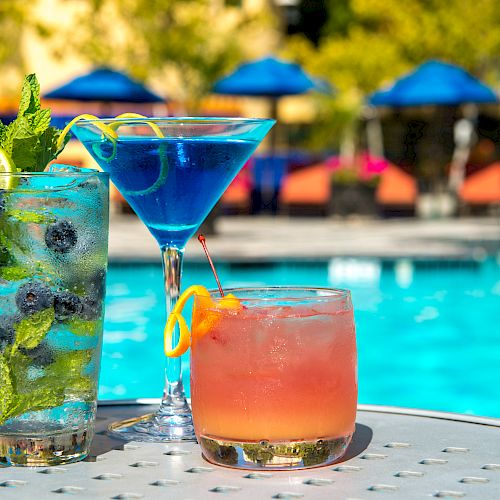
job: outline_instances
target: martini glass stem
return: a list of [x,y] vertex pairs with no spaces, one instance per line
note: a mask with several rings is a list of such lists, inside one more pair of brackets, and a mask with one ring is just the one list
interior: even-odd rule
[[[185,395],[182,379],[182,364],[180,356],[175,358],[166,358],[165,373],[165,386],[161,405],[157,417],[160,425],[165,424],[173,428],[171,432],[180,439],[194,439],[191,414]],[[173,247],[165,247],[161,249],[163,267],[167,317],[171,312],[180,294],[180,286],[184,249]],[[179,331],[177,326],[172,336],[172,345],[175,346],[179,340]]]

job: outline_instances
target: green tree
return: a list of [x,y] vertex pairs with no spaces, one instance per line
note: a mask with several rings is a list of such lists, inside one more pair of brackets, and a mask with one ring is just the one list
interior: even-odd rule
[[251,54],[252,42],[263,25],[272,28],[274,20],[269,11],[253,14],[248,14],[234,7],[225,7],[211,0],[185,0],[181,2],[174,0],[82,0],[81,9],[67,37],[69,43],[76,53],[96,65],[103,64],[125,68],[140,79],[167,75],[170,82],[177,82],[176,88],[165,88],[166,93],[179,99],[188,100],[196,107],[201,97],[207,94],[215,81]]
[[[301,37],[292,37],[285,48],[288,55],[298,60],[312,73],[328,79],[337,90],[337,99],[329,104],[322,103],[318,126],[323,136],[341,137],[344,129],[352,129],[368,94],[387,84],[419,64],[429,59],[439,59],[460,65],[494,86],[499,83],[500,75],[500,11],[497,0],[408,0],[402,3],[398,0],[354,0],[338,2],[332,0],[328,2],[330,10],[329,19],[317,49]],[[332,118],[336,111],[338,117]]]
[[[22,45],[21,41],[23,28],[23,24],[27,21],[27,14],[26,3],[22,0],[2,0],[0,3],[0,67],[4,74],[12,73],[16,78],[20,78],[24,65],[22,54]],[[4,89],[5,92],[11,89]]]
[[326,6],[328,14],[325,24],[322,31],[324,35],[339,34],[344,35],[348,32],[349,25],[354,16],[351,6],[351,0],[326,0]]

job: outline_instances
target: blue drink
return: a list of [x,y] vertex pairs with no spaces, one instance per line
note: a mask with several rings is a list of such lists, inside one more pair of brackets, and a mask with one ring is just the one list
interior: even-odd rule
[[[257,141],[230,139],[225,140],[201,138],[149,138],[133,137],[119,138],[116,144],[116,154],[113,156],[113,146],[105,139],[97,138],[83,142],[92,155],[110,175],[112,180],[134,210],[151,231],[161,247],[170,246],[182,248],[191,237],[256,147]],[[102,159],[109,158],[109,162]]]

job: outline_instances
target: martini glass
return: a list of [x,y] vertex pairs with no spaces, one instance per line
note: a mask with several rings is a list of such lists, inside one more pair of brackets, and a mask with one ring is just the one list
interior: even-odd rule
[[[78,121],[71,129],[104,171],[109,172],[111,179],[158,242],[162,257],[166,298],[166,311],[169,315],[180,293],[183,254],[186,244],[275,122],[269,119],[209,118],[125,118],[121,119],[91,119]],[[160,442],[183,440],[195,440],[191,412],[186,399],[182,382],[181,358],[166,358],[165,387],[159,410],[154,414],[112,424],[110,432],[126,440]],[[177,345],[179,334],[177,330],[172,337],[172,345]]]

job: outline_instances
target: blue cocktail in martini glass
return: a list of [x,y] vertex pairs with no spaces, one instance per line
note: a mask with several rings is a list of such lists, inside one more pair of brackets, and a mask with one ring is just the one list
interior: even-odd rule
[[[183,253],[187,242],[195,232],[228,186],[274,124],[273,120],[263,119],[201,118],[119,118],[79,120],[71,129],[103,169],[109,173],[111,179],[153,235],[160,246],[163,262],[167,316],[172,309],[179,295]],[[161,405],[156,414],[112,425],[112,432],[127,440],[152,441],[195,440],[190,410],[184,394],[180,358],[167,358],[165,373],[166,383]],[[179,334],[174,334],[171,345],[176,345]]]

